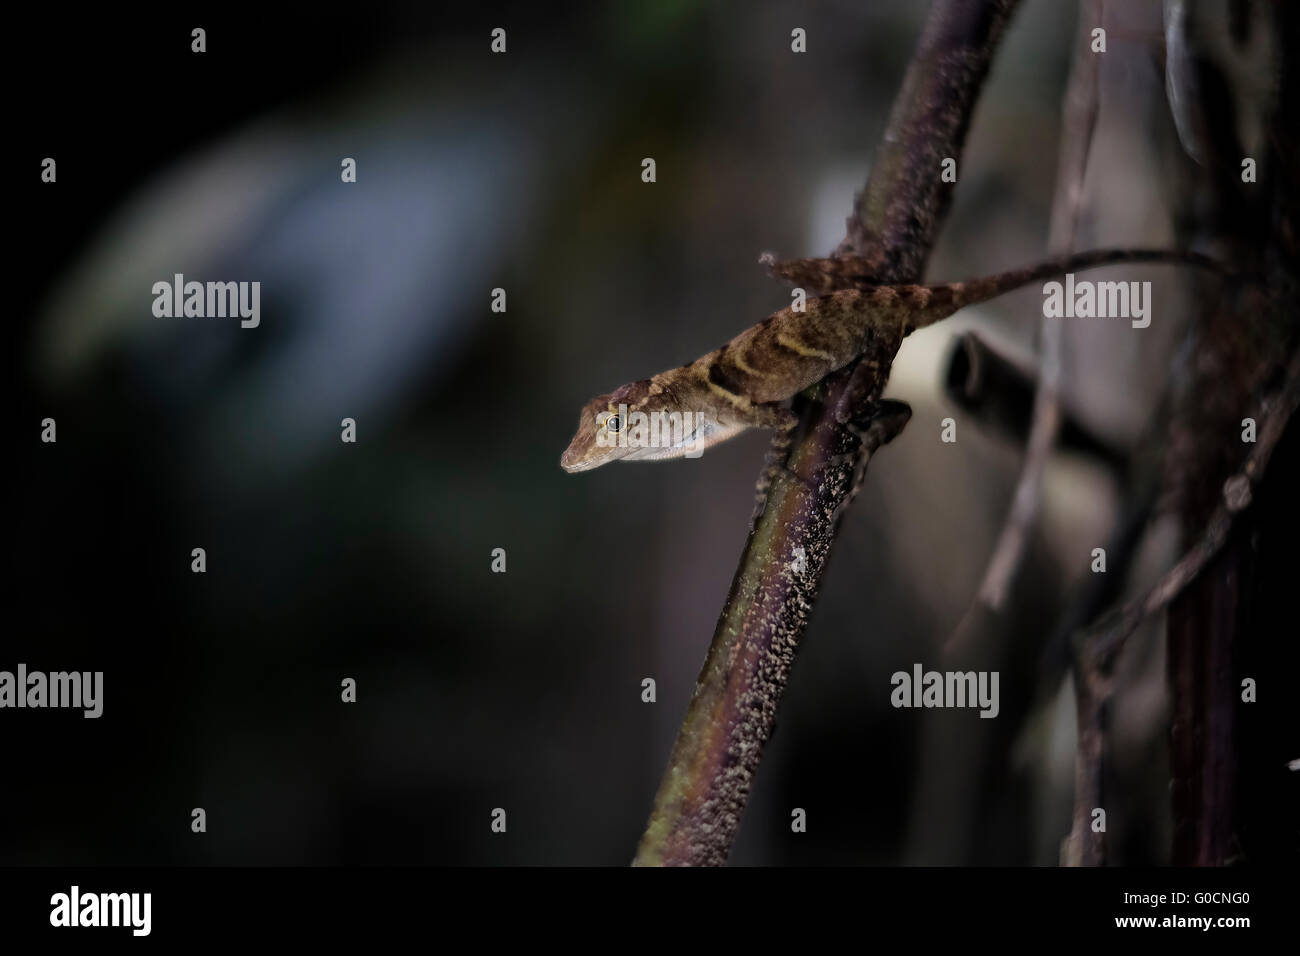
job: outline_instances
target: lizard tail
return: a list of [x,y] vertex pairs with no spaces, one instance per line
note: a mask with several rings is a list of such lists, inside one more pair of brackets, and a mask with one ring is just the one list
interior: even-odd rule
[[895,287],[901,292],[906,288],[911,296],[924,302],[909,323],[914,328],[924,327],[940,320],[967,306],[986,301],[1028,284],[1053,278],[1068,273],[1121,263],[1163,263],[1192,265],[1221,273],[1225,271],[1223,265],[1213,258],[1191,251],[1147,249],[1101,249],[1077,253],[1049,260],[1027,267],[973,280],[928,286]]

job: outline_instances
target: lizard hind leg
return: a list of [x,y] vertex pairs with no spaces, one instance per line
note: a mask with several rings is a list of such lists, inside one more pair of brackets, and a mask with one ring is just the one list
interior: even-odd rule
[[854,256],[778,260],[773,253],[765,253],[759,258],[771,277],[805,289],[811,295],[823,295],[838,291],[858,288],[873,284],[872,278],[879,265],[876,261]]

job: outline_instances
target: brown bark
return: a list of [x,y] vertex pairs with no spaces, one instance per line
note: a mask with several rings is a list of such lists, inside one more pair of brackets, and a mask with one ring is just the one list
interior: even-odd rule
[[[718,865],[726,861],[836,536],[839,518],[855,493],[870,455],[902,421],[877,418],[861,445],[844,424],[870,422],[894,355],[881,349],[863,359],[879,363],[879,374],[854,379],[855,363],[827,380],[821,400],[796,404],[803,420],[792,447],[775,446],[773,464],[761,479],[759,508],[691,703],[677,739],[634,863],[640,865]],[[1016,0],[936,0],[900,90],[866,187],[857,200],[838,253],[860,255],[872,261],[880,282],[918,282],[951,198],[952,186],[939,176],[944,158],[960,159],[974,104]]]

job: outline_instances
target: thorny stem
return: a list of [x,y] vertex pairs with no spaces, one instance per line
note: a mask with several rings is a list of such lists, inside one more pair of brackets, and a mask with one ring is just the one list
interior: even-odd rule
[[[851,366],[828,379],[824,399],[804,404],[801,428],[792,446],[761,479],[767,486],[633,865],[720,865],[726,861],[833,545],[840,515],[851,500],[868,457],[903,425],[872,422],[861,443],[840,423],[870,420],[894,356],[879,355],[880,367],[871,388],[859,388]],[[943,158],[959,159],[973,109],[996,47],[1018,0],[935,0],[902,86],[866,186],[859,196],[838,253],[861,255],[874,261],[879,282],[918,282],[950,200],[952,187],[939,176]]]

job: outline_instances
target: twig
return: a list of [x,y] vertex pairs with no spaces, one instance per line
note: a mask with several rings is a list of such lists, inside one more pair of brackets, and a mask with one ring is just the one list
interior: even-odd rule
[[1236,516],[1250,506],[1255,488],[1264,474],[1273,451],[1300,403],[1300,351],[1291,359],[1282,388],[1261,410],[1262,424],[1254,447],[1240,470],[1223,484],[1222,498],[1198,540],[1151,590],[1081,633],[1074,660],[1075,685],[1079,726],[1074,821],[1065,861],[1075,865],[1101,865],[1106,859],[1105,834],[1090,827],[1092,809],[1101,805],[1106,711],[1114,692],[1112,674],[1115,661],[1128,639],[1146,620],[1163,610],[1203,571],[1227,541]]
[[[982,428],[1001,434],[1018,445],[1025,445],[1030,431],[1038,374],[1033,359],[1015,353],[973,331],[965,331],[956,337],[944,377],[944,388],[947,399],[979,422]],[[1063,449],[1101,463],[1120,477],[1129,470],[1129,452],[1096,433],[1062,400],[1061,407],[1061,425],[1056,444]]]
[[[1045,466],[1062,426],[1061,398],[1064,358],[1063,318],[1044,314],[1040,327],[1041,359],[1031,427],[1024,462],[1008,514],[976,598],[995,611],[1001,610],[1024,554],[1028,538],[1038,514]],[[1064,102],[1064,117],[1048,250],[1057,255],[1072,248],[1083,199],[1084,180],[1098,111],[1098,81],[1100,58],[1090,50],[1091,29],[1100,24],[1104,14],[1102,0],[1080,0],[1075,54]],[[952,640],[970,632],[959,628]]]
[[1085,661],[1093,674],[1103,677],[1109,674],[1115,659],[1127,639],[1146,619],[1164,609],[1210,562],[1228,538],[1235,516],[1250,505],[1254,490],[1263,474],[1272,453],[1300,401],[1300,352],[1291,360],[1283,387],[1261,413],[1264,422],[1257,435],[1257,440],[1242,469],[1224,483],[1221,500],[1198,540],[1147,594],[1128,603],[1121,609],[1087,630],[1084,635]]
[[[881,390],[855,390],[852,366],[828,379],[824,399],[803,404],[801,429],[790,450],[764,478],[769,481],[683,725],[680,730],[634,863],[641,865],[717,865],[726,861],[765,745],[836,534],[838,518],[853,495],[864,461],[889,435],[875,422],[860,445],[842,423],[868,420]],[[848,222],[847,236],[836,252],[869,257],[881,282],[917,282],[951,199],[951,187],[939,175],[943,158],[959,158],[973,108],[993,53],[1017,0],[936,0],[901,88],[868,181]],[[869,357],[887,371],[894,356],[882,351]]]

